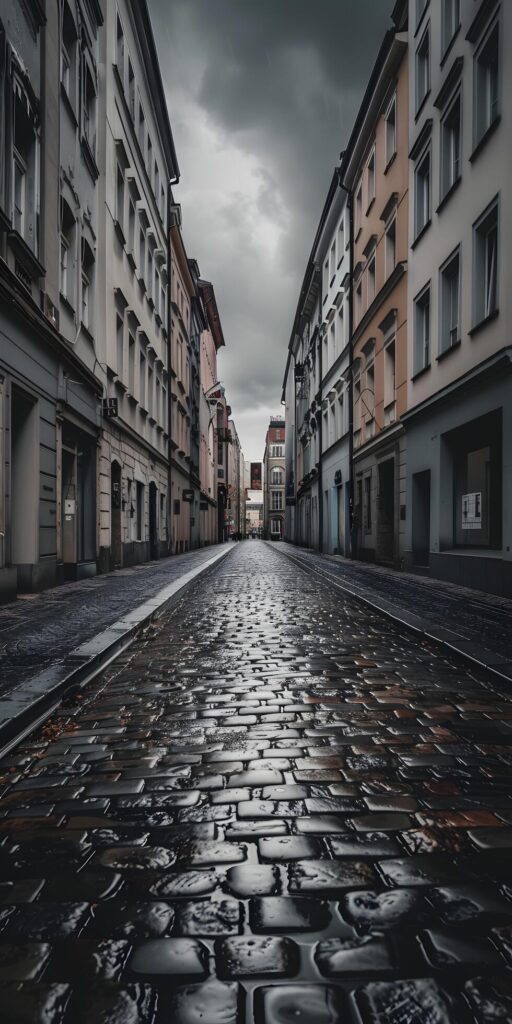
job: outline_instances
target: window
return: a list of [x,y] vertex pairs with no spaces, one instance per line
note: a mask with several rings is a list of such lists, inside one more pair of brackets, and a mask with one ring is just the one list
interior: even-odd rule
[[75,252],[76,222],[70,207],[65,201],[61,199],[61,226],[60,249],[60,291],[63,297],[74,307],[75,293]]
[[14,94],[14,116],[11,172],[12,206],[11,214],[14,228],[35,254],[38,250],[38,234],[37,230],[39,207],[39,193],[38,189],[39,171],[38,161],[39,141],[35,125],[35,116],[32,111],[29,98],[16,78]]
[[142,409],[146,409],[146,360],[144,355],[141,351],[139,361],[139,401]]
[[76,26],[68,2],[63,6],[62,31],[60,79],[62,87],[73,109],[76,110],[77,100],[77,60],[78,46]]
[[135,384],[135,339],[132,333],[129,333],[128,338],[128,387],[130,396],[134,396]]
[[345,245],[344,218],[343,214],[338,227],[337,249],[338,253],[338,267],[341,262],[343,256]]
[[159,171],[158,166],[155,160],[154,171],[154,194],[158,202],[159,190]]
[[375,197],[375,148],[372,149],[367,165],[367,206],[370,206]]
[[143,540],[145,535],[144,524],[144,484],[140,482],[137,482],[136,487],[136,518],[137,522],[136,537],[138,541]]
[[282,527],[282,523],[280,519],[273,518],[271,521],[271,531],[272,535],[281,536]]
[[147,282],[146,280],[148,299],[153,301],[153,251],[151,246],[149,243],[148,247],[147,258]]
[[474,323],[477,324],[498,311],[498,204],[497,199],[475,225],[473,231],[474,256],[473,267],[473,283]]
[[479,143],[497,119],[499,114],[499,22],[495,21],[475,55],[474,80],[475,128],[475,146]]
[[96,152],[96,91],[91,69],[87,60],[84,57],[83,66],[83,96],[82,107],[83,129],[83,135],[86,140],[94,157]]
[[416,111],[419,111],[430,89],[430,26],[427,26],[416,51]]
[[454,539],[456,546],[502,548],[502,507],[503,423],[501,409],[464,424],[465,425],[444,435],[443,439],[449,448],[453,462],[453,490]]
[[138,135],[138,139],[141,150],[144,155],[145,149],[145,119],[144,112],[140,103],[140,96],[139,99],[139,112]]
[[460,24],[460,0],[442,0],[442,53],[444,54],[453,38]]
[[128,59],[128,103],[132,121],[135,125],[135,79],[133,67],[130,59]]
[[282,458],[283,456],[283,446],[281,445],[273,445],[271,451],[271,457],[274,458]]
[[125,54],[124,39],[122,24],[118,13],[117,15],[116,26],[116,64],[124,89],[124,58]]
[[362,281],[356,286],[355,295],[355,311],[356,321],[360,321],[362,310]]
[[414,215],[415,237],[417,238],[430,221],[431,215],[431,153],[429,148],[419,160],[415,169],[415,200]]
[[116,355],[117,363],[116,367],[117,375],[120,380],[123,380],[124,350],[124,319],[118,314],[116,314]]
[[153,414],[153,384],[154,374],[152,366],[148,362],[147,372],[147,407],[151,418]]
[[441,198],[445,197],[461,176],[461,96],[459,92],[444,115],[441,122],[441,186],[440,190]]
[[414,325],[414,357],[413,372],[416,374],[430,365],[430,284],[419,294],[414,303],[415,308]]
[[124,191],[125,185],[123,172],[119,164],[117,166],[116,189],[116,219],[122,231],[124,229]]
[[146,246],[146,242],[144,230],[141,225],[139,233],[139,273],[141,278],[145,278],[145,268]]
[[367,281],[367,303],[369,307],[375,296],[376,286],[376,259],[374,254],[368,262]]
[[389,223],[385,230],[385,271],[386,279],[388,278],[395,268],[396,264],[396,218],[394,217]]
[[81,319],[82,323],[86,328],[91,329],[93,322],[93,297],[94,275],[94,267],[95,263],[93,251],[85,239],[82,239],[82,264],[81,283],[82,287],[81,306]]
[[371,476],[366,476],[364,479],[364,526],[366,531],[370,532],[372,527],[371,493]]
[[384,348],[384,425],[386,426],[394,420],[395,386],[395,341],[393,340]]
[[362,223],[362,184],[360,184],[358,189],[356,193],[355,202],[355,221],[354,228],[356,238],[361,229]]
[[128,217],[128,251],[134,254],[135,246],[135,236],[136,214],[135,206],[132,200],[129,200]]
[[330,284],[332,284],[335,275],[336,267],[336,242],[334,241],[331,246],[329,260],[329,268]]
[[329,286],[329,259],[327,258],[324,264],[323,279],[323,304],[327,301]]
[[338,310],[337,329],[338,352],[344,351],[345,343],[344,315],[343,300]]
[[396,153],[396,94],[391,101],[385,116],[385,133],[386,155],[386,167]]
[[153,168],[152,143],[148,133],[147,144],[147,161],[146,165],[150,181],[152,182]]
[[272,484],[277,485],[282,485],[283,481],[283,472],[281,468],[276,467],[272,469],[271,476],[271,480]]
[[155,313],[161,317],[162,313],[159,306],[161,289],[160,286],[160,275],[157,267],[155,265],[155,286],[154,291]]
[[362,399],[364,406],[364,410],[366,414],[373,418],[375,406],[375,375],[374,362],[372,361],[366,368],[366,394],[364,399]]
[[271,491],[271,506],[272,510],[282,510],[283,506],[283,495],[282,491]]
[[455,345],[460,339],[460,252],[456,251],[440,270],[440,326],[439,353],[445,352]]

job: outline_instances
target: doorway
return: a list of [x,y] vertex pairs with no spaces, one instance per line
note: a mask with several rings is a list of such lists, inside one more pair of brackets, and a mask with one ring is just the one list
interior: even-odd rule
[[121,521],[121,465],[115,461],[111,464],[111,563],[113,570],[122,567],[122,544]]
[[394,540],[395,524],[395,483],[394,460],[390,458],[378,465],[378,505],[377,542],[376,557],[379,562],[393,563],[395,546]]
[[11,564],[18,567],[18,590],[31,590],[32,574],[24,572],[22,567],[33,566],[38,560],[38,549],[39,475],[37,453],[37,403],[28,395],[14,386],[11,393],[10,502],[10,521],[11,531],[10,558]]
[[149,487],[149,528],[150,550],[150,560],[158,559],[160,554],[159,550],[158,535],[157,506],[157,490],[155,482],[150,482]]
[[413,474],[412,482],[413,486],[412,493],[412,544],[414,565],[421,567],[428,567],[430,562],[430,514],[431,492],[431,478],[430,469]]

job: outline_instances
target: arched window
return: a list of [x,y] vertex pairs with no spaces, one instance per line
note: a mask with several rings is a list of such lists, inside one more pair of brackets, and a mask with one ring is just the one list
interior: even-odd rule
[[277,485],[281,485],[283,482],[283,470],[277,467],[272,469],[272,484]]

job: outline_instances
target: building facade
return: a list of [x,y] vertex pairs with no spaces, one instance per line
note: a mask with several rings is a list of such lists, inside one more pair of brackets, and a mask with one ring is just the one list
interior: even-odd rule
[[170,364],[175,365],[176,352],[170,353],[169,268],[170,183],[177,179],[178,167],[150,22],[146,5],[127,0],[106,5],[102,50],[104,89],[100,90],[98,108],[100,220],[97,294],[102,328],[97,360],[103,372],[105,392],[116,414],[105,421],[101,439],[100,466],[100,526],[99,563],[102,570],[154,559],[177,545],[185,546],[185,526],[171,542],[168,489]]
[[204,324],[200,339],[200,402],[199,421],[200,443],[200,521],[201,543],[206,545],[219,542],[224,539],[224,527],[226,500],[225,477],[225,441],[223,432],[226,419],[226,403],[224,389],[218,378],[218,352],[225,344],[214,288],[211,282],[198,278],[197,285],[204,316]]
[[512,112],[507,101],[512,89],[512,10],[509,2],[476,4],[469,0],[436,4],[410,2],[409,19],[414,40],[409,49],[409,185],[411,197],[409,224],[410,259],[408,306],[408,411],[405,419],[408,451],[405,550],[406,566],[441,578],[505,595],[512,596],[512,474],[510,440],[512,436],[512,350],[510,345],[512,252],[511,246],[512,204],[509,182],[512,165]]
[[402,417],[407,407],[407,280],[408,234],[408,153],[404,141],[408,119],[407,5],[401,4],[396,6],[396,25],[386,33],[341,165],[341,180],[352,196],[353,238],[351,359],[353,466],[353,498],[352,545],[354,557],[399,566],[403,557],[405,530],[405,434]]
[[[104,17],[97,2],[49,5],[45,15],[39,3],[4,0],[0,7],[0,584],[0,600],[11,600],[17,593],[37,591],[61,581],[95,572],[97,543],[96,485],[102,387],[95,351],[96,311],[88,308],[87,271],[93,278],[98,220],[97,175],[91,153],[94,143],[93,111],[98,83],[99,42]],[[72,226],[72,246],[65,254],[61,243],[63,222]],[[66,66],[64,44],[68,39],[70,63]]]
[[272,540],[280,540],[284,538],[285,493],[285,419],[281,416],[271,417],[266,436],[263,464],[263,528],[265,537]]

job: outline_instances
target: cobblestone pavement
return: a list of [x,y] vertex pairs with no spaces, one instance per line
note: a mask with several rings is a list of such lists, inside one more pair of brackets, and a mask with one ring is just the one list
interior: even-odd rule
[[334,556],[321,555],[315,551],[280,542],[278,547],[310,566],[329,572],[342,584],[347,584],[361,595],[371,599],[380,598],[392,605],[398,614],[412,612],[421,617],[426,624],[452,630],[467,642],[466,646],[469,653],[472,644],[485,647],[499,655],[512,667],[512,600],[439,580]]
[[108,627],[125,613],[154,595],[159,590],[209,559],[219,547],[210,547],[158,561],[128,568],[74,583],[69,583],[0,607],[0,697],[37,672],[60,660],[74,648]]
[[3,1019],[10,1024],[372,1024],[489,1024],[512,1020],[512,701],[494,681],[313,578],[269,545],[253,543],[240,545],[98,679],[0,764],[4,788],[0,801],[0,995]]

